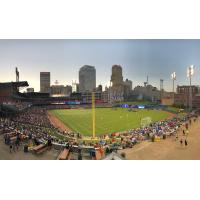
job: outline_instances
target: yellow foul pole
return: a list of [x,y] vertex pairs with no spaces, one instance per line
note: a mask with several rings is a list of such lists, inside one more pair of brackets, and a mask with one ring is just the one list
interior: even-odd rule
[[93,132],[93,138],[95,138],[96,134],[96,129],[95,131],[96,126],[96,122],[95,109],[95,92],[92,92],[92,118]]

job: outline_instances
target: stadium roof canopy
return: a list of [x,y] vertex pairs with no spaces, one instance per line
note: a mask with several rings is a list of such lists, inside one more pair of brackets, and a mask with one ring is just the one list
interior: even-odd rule
[[22,81],[18,82],[10,82],[0,83],[0,87],[7,87],[11,86],[16,87],[28,87],[29,85],[27,81]]

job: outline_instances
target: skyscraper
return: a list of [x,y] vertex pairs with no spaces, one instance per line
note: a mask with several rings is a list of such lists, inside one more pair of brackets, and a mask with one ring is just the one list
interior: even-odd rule
[[113,65],[112,68],[112,73],[110,83],[111,81],[110,96],[110,100],[113,101],[123,101],[124,99],[124,85],[122,73],[122,67],[119,65]]
[[125,98],[129,98],[127,97],[131,94],[132,88],[132,81],[127,79],[124,81],[124,94]]
[[95,90],[96,86],[96,71],[95,67],[87,65],[84,65],[84,66],[80,68],[79,73],[79,90],[81,93],[86,92],[91,92]]
[[40,72],[40,92],[45,93],[50,93],[50,72]]
[[123,84],[122,67],[119,65],[113,65],[112,68],[111,83],[113,87],[118,86]]

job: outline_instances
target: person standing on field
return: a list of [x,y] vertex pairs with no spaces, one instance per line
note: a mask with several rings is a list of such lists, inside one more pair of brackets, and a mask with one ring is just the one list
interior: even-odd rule
[[10,149],[10,153],[12,153],[12,149],[13,147],[11,141],[9,145]]
[[186,139],[185,140],[185,147],[187,147],[188,143]]
[[186,130],[188,130],[188,123],[185,124]]
[[181,137],[180,143],[181,147],[183,145],[183,141]]

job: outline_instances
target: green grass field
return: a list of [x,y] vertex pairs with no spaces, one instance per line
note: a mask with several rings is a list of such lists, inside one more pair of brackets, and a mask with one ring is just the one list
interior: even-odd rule
[[[136,112],[129,112],[128,109],[118,108],[114,110],[110,108],[97,108],[96,111],[96,134],[99,135],[103,134],[116,132],[123,131],[133,128],[137,128],[140,127],[140,123],[142,118],[147,117],[151,117],[151,118],[153,122],[161,120],[166,118],[170,115],[169,114],[165,112],[156,110],[139,110]],[[92,110],[90,109],[72,109],[70,110],[55,110],[49,111],[53,114],[58,118],[71,129],[74,131],[79,132],[83,134],[88,136],[92,135]]]

